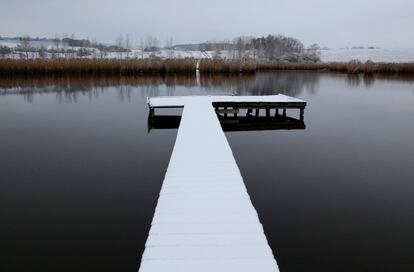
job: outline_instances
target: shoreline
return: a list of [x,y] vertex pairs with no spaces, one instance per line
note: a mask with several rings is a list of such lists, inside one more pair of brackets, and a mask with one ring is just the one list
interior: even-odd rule
[[288,71],[305,71],[328,72],[351,74],[383,74],[414,75],[414,63],[381,63],[367,62],[363,63],[358,61],[345,62],[317,63],[296,63],[274,62],[268,61],[264,62],[260,62],[249,60],[204,60],[198,61],[194,59],[169,59],[165,60],[153,59],[125,59],[121,60],[103,59],[27,59],[29,60],[0,59],[0,77],[7,77],[24,76],[28,77],[39,76],[125,76],[152,75],[181,74],[189,75],[198,73],[205,74],[253,74],[259,72]]

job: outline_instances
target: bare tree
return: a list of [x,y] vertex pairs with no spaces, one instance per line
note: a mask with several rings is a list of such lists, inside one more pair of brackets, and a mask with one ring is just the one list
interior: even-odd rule
[[280,35],[269,35],[265,37],[254,38],[250,37],[239,37],[234,40],[233,45],[233,57],[241,59],[250,58],[250,57],[262,59],[272,60],[287,53],[301,53],[304,51],[304,47],[302,43],[297,39]]
[[130,41],[128,33],[125,38],[125,48],[127,49],[131,49],[131,46]]
[[29,57],[29,52],[31,49],[30,38],[27,34],[20,39],[20,42],[18,46],[19,51],[23,52],[24,54],[24,56],[27,60]]
[[243,59],[247,57],[247,51],[249,48],[250,38],[248,37],[237,37],[234,42],[235,53],[235,57],[238,59]]
[[312,54],[320,55],[320,52],[321,48],[318,44],[314,43],[315,44],[311,44],[308,49],[309,53]]
[[68,58],[68,43],[69,45],[68,37],[69,37],[67,33],[63,33],[61,37],[62,37],[62,41],[61,41],[63,53],[65,58]]
[[127,34],[125,38],[125,48],[127,52],[127,58],[129,58],[129,54],[131,49],[130,38],[129,40],[129,35]]
[[142,59],[144,58],[144,54],[145,44],[143,39],[141,37],[140,39],[138,48],[140,49],[140,54]]
[[4,57],[6,56],[12,52],[12,49],[10,47],[6,46],[0,46],[0,56]]
[[144,44],[144,51],[155,52],[153,51],[158,51],[159,47],[159,42],[157,38],[153,36],[147,36],[147,37]]
[[47,47],[46,49],[45,45],[42,44],[39,49],[38,52],[39,57],[43,59],[47,56],[46,51],[47,53]]
[[116,37],[116,44],[118,52],[118,58],[122,58],[122,54],[121,50],[122,52],[123,43],[124,39],[122,34]]
[[166,40],[165,45],[165,49],[167,49],[168,57],[170,59],[174,58],[174,50],[173,46],[174,42],[173,43],[173,38],[170,38]]
[[60,36],[59,34],[55,34],[55,37],[53,41],[56,51],[59,51],[59,49],[61,41]]
[[96,59],[98,58],[98,43],[96,38],[93,38],[91,42],[90,43],[90,47],[93,49],[90,49],[94,51],[92,51],[93,55],[93,58]]
[[122,33],[120,36],[119,34],[116,38],[116,46],[119,46],[117,47],[122,48],[124,39]]
[[73,33],[70,35],[70,39],[71,43],[69,44],[72,56],[75,56],[75,41],[74,43],[75,39],[75,35]]

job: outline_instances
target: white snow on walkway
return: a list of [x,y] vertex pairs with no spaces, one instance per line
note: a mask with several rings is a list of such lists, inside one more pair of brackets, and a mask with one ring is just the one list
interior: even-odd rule
[[[182,105],[184,108],[174,148],[162,187],[141,263],[140,272],[184,272],[189,271],[196,272],[249,272],[253,271],[268,272],[278,271],[277,263],[269,246],[257,213],[251,202],[239,170],[211,102],[227,98],[224,97],[190,97],[152,98],[148,101],[150,106]],[[262,99],[271,99],[256,97],[255,101]],[[278,99],[288,99],[282,95]],[[240,99],[250,99],[248,96]],[[228,96],[234,101],[235,97]]]
[[183,107],[185,103],[187,106],[195,101],[203,101],[210,104],[214,102],[268,102],[272,103],[283,102],[306,102],[302,100],[281,94],[276,95],[256,96],[178,96],[154,97],[148,99],[148,103],[150,107]]

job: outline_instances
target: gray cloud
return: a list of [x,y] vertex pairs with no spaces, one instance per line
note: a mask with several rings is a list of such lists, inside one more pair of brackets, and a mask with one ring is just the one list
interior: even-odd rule
[[0,35],[6,36],[28,34],[32,36],[45,36],[52,37],[57,33],[73,33],[78,37],[94,37],[101,41],[113,41],[118,34],[129,34],[133,42],[138,43],[139,39],[149,35],[157,36],[161,41],[173,36],[176,43],[229,39],[239,35],[250,35],[283,34],[296,37],[308,44],[315,42],[332,47],[359,45],[372,45],[386,47],[414,47],[414,15],[414,1],[410,0],[351,0],[347,1],[331,0],[258,0],[254,1],[236,0],[173,0],[121,0],[115,1],[99,0],[0,0]]

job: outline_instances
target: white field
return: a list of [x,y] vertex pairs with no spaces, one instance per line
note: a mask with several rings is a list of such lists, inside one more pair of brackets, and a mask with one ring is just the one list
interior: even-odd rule
[[[386,48],[364,49],[329,49],[320,51],[321,60],[324,62],[348,62],[355,59],[364,62],[371,60],[375,62],[397,63],[408,62],[414,62],[414,47],[412,48]],[[212,51],[186,51],[162,49],[156,52],[144,52],[138,49],[134,49],[129,53],[122,53],[112,52],[105,54],[104,58],[112,59],[117,58],[144,58],[156,57],[164,59],[169,58],[181,59],[186,58],[193,58],[197,59],[218,57],[221,58],[232,58],[232,53],[228,51],[222,51],[218,52]],[[0,40],[0,46],[16,47],[19,43],[15,41]],[[45,45],[47,49],[53,49],[53,43],[41,42],[30,42],[35,47],[40,47],[41,44]],[[102,57],[98,49],[94,49],[95,53],[85,58],[100,58]],[[19,53],[4,56],[10,58],[20,58]],[[37,57],[37,54],[28,54],[32,57]],[[59,57],[64,57],[63,55]]]
[[391,49],[385,48],[383,49],[337,49],[321,50],[321,60],[324,62],[348,62],[351,60],[356,59],[365,62],[369,60],[376,62],[396,63],[409,62],[414,62],[414,48],[402,49],[396,49],[398,48]]

